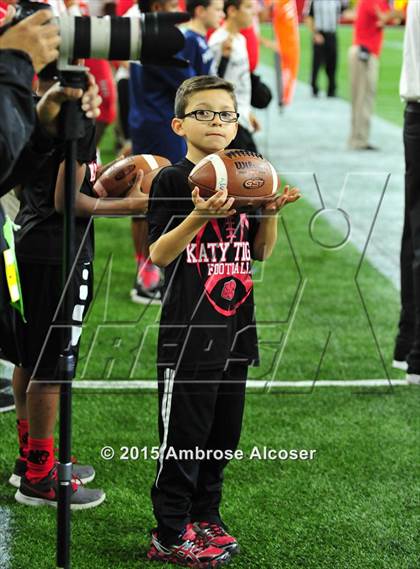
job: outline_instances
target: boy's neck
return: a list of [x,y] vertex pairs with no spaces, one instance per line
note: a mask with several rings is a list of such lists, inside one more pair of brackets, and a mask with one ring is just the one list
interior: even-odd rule
[[235,21],[230,18],[226,19],[224,26],[229,33],[233,34],[237,34],[240,32],[240,28]]
[[210,154],[209,152],[204,152],[194,147],[192,147],[188,146],[187,151],[186,158],[194,164],[196,164],[202,160],[204,158]]
[[191,30],[205,37],[207,33],[207,29],[206,28],[202,23],[202,22],[196,19],[194,19],[190,21],[186,27]]

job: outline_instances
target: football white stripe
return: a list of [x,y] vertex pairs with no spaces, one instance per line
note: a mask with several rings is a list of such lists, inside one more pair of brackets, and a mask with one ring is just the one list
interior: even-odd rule
[[226,167],[222,159],[219,155],[215,154],[210,154],[207,158],[213,165],[216,177],[216,185],[215,190],[224,190],[227,188],[228,180],[228,176]]
[[272,194],[274,194],[277,192],[278,184],[278,176],[276,171],[272,165],[273,164],[269,163],[271,169],[273,182],[273,187]]
[[153,155],[149,154],[142,154],[143,157],[149,166],[151,170],[153,170],[159,168],[159,165]]

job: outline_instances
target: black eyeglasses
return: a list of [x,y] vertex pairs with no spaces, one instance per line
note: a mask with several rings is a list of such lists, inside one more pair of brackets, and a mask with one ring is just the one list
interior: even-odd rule
[[207,122],[211,122],[217,114],[222,122],[231,123],[236,123],[240,115],[236,112],[230,111],[222,111],[202,110],[200,109],[186,114],[179,118],[184,118],[192,116],[198,121]]

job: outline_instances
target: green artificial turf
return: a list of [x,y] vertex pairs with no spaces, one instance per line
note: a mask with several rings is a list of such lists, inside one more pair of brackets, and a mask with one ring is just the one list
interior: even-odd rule
[[[311,394],[248,394],[241,445],[245,458],[241,461],[233,461],[226,471],[223,510],[225,521],[240,541],[243,553],[231,563],[238,569],[338,569],[413,569],[417,568],[418,476],[414,467],[418,456],[418,415],[419,391],[415,388],[397,388],[391,393],[355,395],[350,389],[320,388]],[[74,450],[79,459],[94,464],[98,473],[94,485],[105,488],[107,501],[97,509],[74,513],[72,517],[72,566],[78,569],[132,569],[149,567],[145,557],[149,541],[149,530],[154,524],[149,497],[156,466],[152,460],[120,461],[122,446],[152,448],[157,442],[156,421],[157,401],[155,395],[137,392],[129,394],[83,394],[76,392],[74,399]],[[14,490],[6,483],[16,451],[13,435],[14,421],[12,414],[0,415],[2,437],[0,501],[12,512],[13,544],[13,569],[49,569],[54,566],[55,544],[55,510],[51,508],[33,508],[20,506],[13,501]],[[255,446],[259,448],[316,450],[313,460],[250,460],[249,456]],[[100,449],[105,445],[113,445],[117,457],[109,463],[100,458]]]
[[[380,59],[380,73],[376,100],[375,113],[381,117],[400,126],[402,125],[402,104],[399,97],[399,84],[402,62],[404,27],[388,27],[385,31],[384,47]],[[348,25],[341,25],[338,29],[339,58],[337,72],[337,93],[339,97],[350,100],[347,54],[352,41],[353,27]],[[301,51],[300,65],[298,79],[309,84],[310,81],[312,50],[310,34],[306,26],[300,25]],[[269,50],[262,48],[261,53],[261,62],[273,66],[273,53]],[[265,23],[262,27],[262,31],[265,36],[271,38],[273,33],[271,25]],[[321,71],[319,84],[321,88],[325,90],[327,81],[325,72]]]
[[[279,243],[271,260],[253,265],[262,366],[251,371],[251,377],[263,380],[314,379],[313,388],[248,392],[241,448],[247,456],[255,445],[261,448],[317,450],[312,461],[251,460],[233,461],[226,472],[223,508],[224,519],[240,541],[243,553],[231,564],[238,569],[411,569],[418,567],[418,431],[419,390],[415,387],[323,388],[315,386],[318,379],[403,378],[403,374],[389,368],[399,308],[397,291],[349,244],[337,249],[322,248],[310,235],[309,227],[314,211],[304,200],[286,208],[279,221]],[[154,460],[118,460],[124,446],[150,449],[157,444],[157,394],[139,391],[117,392],[74,391],[73,448],[80,461],[93,463],[97,471],[95,485],[105,488],[108,500],[100,508],[73,514],[72,556],[75,569],[123,569],[147,568],[148,531],[154,525],[149,494],[155,471]],[[155,346],[159,308],[133,305],[128,298],[135,271],[129,219],[96,220],[96,296],[86,320],[77,379],[154,379]],[[14,489],[7,484],[16,454],[14,414],[0,414],[0,506],[12,512],[12,569],[41,569],[55,567],[55,509],[22,507],[13,500]],[[341,238],[321,219],[316,226],[316,240],[336,244]],[[113,137],[108,134],[101,150],[105,162],[113,157]],[[108,462],[100,458],[100,448],[110,444],[116,451],[116,458]],[[391,87],[384,90],[391,101]],[[392,81],[398,80],[393,70]]]

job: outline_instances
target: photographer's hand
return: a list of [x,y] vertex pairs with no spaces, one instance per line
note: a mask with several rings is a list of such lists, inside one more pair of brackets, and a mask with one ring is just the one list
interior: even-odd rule
[[50,10],[40,10],[7,30],[0,38],[0,49],[12,49],[26,52],[31,57],[33,66],[36,72],[38,72],[51,62],[57,59],[59,54],[58,49],[60,42],[59,28],[56,24],[48,23],[53,16]]
[[57,137],[58,133],[58,118],[63,102],[68,101],[81,99],[82,109],[88,118],[97,118],[100,113],[99,107],[102,101],[98,93],[98,87],[93,76],[94,75],[88,74],[88,88],[85,93],[80,89],[68,87],[63,87],[57,82],[47,91],[38,103],[36,108],[39,121],[48,134],[53,137]]

